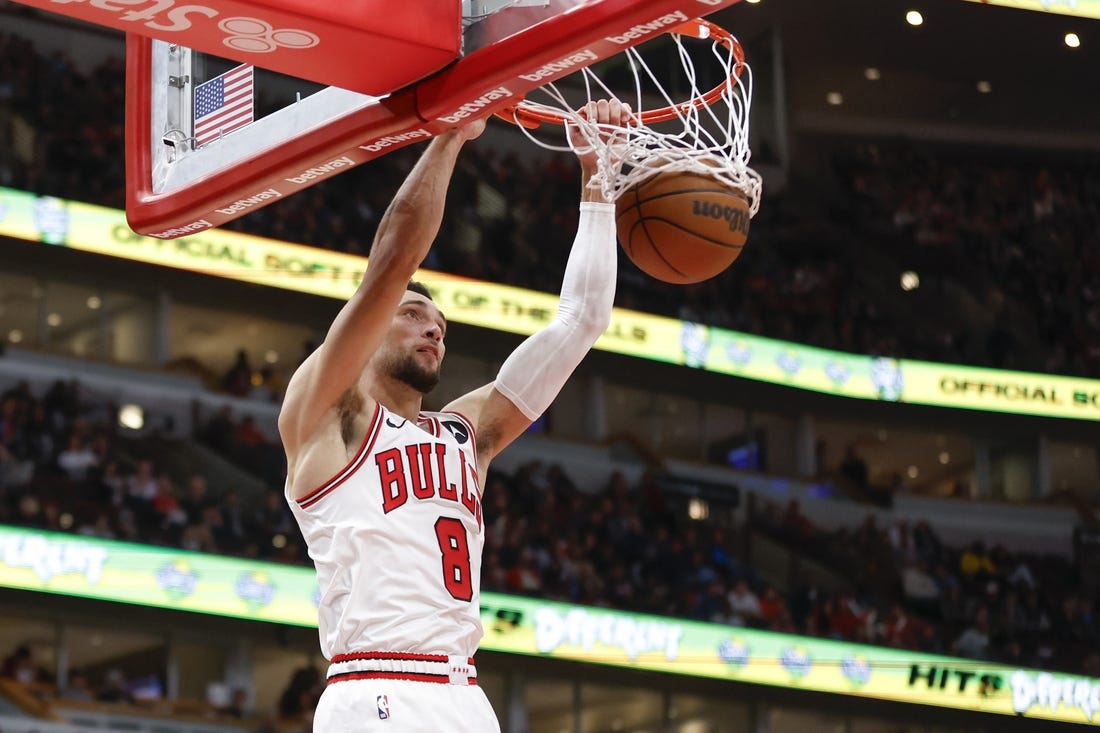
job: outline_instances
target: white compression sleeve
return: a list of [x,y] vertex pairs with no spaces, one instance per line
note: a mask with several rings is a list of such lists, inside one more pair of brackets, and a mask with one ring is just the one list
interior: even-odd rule
[[501,368],[494,386],[532,421],[547,409],[590,348],[608,327],[614,299],[617,269],[617,254],[614,203],[581,202],[577,234],[566,265],[557,315],[550,324],[524,341],[508,358]]

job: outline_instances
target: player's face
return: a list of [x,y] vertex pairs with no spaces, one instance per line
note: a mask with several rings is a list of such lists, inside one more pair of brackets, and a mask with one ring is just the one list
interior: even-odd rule
[[388,339],[387,357],[384,362],[386,370],[391,376],[426,395],[438,384],[441,364],[445,353],[444,339],[447,323],[440,310],[430,299],[412,291],[406,291],[395,315]]

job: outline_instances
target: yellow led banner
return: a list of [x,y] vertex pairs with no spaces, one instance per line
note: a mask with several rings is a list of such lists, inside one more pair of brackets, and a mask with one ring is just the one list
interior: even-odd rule
[[905,361],[900,376],[900,401],[908,403],[1082,420],[1100,420],[1100,383],[1096,380],[911,361]]
[[[480,646],[484,650],[811,691],[1078,723],[1096,723],[1100,709],[1100,679],[1060,673],[1055,674],[979,661],[663,617],[483,592],[480,613],[485,635]],[[316,627],[319,590],[313,569],[0,525],[0,587],[310,627]]]
[[972,2],[995,5],[1034,11],[1067,15],[1096,19],[1100,19],[1100,0],[967,0]]
[[[347,301],[355,291],[367,267],[368,258],[217,229],[169,241],[137,235],[127,225],[122,211],[0,188],[0,235],[69,247],[78,250]],[[556,314],[557,296],[479,281],[434,271],[421,271],[416,277],[427,284],[449,320],[528,336],[543,327]],[[681,364],[680,321],[616,308],[611,325],[597,346],[618,353]]]
[[[1100,381],[1058,377],[857,355],[821,349],[618,308],[614,310],[609,329],[595,345],[600,350],[800,389],[847,397],[1075,419],[1100,420]],[[246,282],[343,300],[352,296],[367,267],[367,258],[227,231],[212,230],[174,240],[162,240],[133,234],[121,211],[0,188],[0,235]],[[558,296],[431,271],[421,271],[416,277],[428,285],[450,321],[529,336],[547,324],[556,312]]]

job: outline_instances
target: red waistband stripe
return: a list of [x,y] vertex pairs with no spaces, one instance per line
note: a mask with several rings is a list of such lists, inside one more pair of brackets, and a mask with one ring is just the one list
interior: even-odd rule
[[[390,660],[407,661],[414,661],[450,663],[450,655],[438,654],[403,653],[393,652],[368,651],[333,655],[330,661],[333,664],[354,661]],[[468,657],[467,662],[471,665],[475,664],[475,657]]]
[[[397,680],[443,684],[451,684],[452,680],[448,674],[441,674],[405,673],[400,672],[349,672],[330,675],[327,679],[327,685],[345,681],[374,679]],[[478,686],[477,677],[468,677],[467,684],[471,686]]]
[[328,683],[351,680],[382,679],[400,680],[457,685],[477,685],[477,673],[473,657],[454,655],[368,651],[334,655],[327,673]]

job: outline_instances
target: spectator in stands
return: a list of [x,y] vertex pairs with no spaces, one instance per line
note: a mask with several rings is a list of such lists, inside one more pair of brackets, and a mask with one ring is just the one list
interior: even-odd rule
[[187,523],[187,515],[181,507],[178,499],[175,484],[168,475],[161,475],[156,481],[157,493],[152,502],[155,525],[166,532],[174,541]]
[[816,529],[807,517],[802,513],[799,501],[795,499],[791,499],[783,516],[781,527],[791,541],[810,541],[816,533]]
[[211,529],[211,522],[207,521],[212,512],[220,517],[217,507],[213,506],[205,510],[200,521],[189,524],[181,531],[180,544],[183,549],[200,552],[216,553],[218,549],[214,534]]
[[99,458],[89,445],[85,439],[74,432],[70,437],[66,448],[60,452],[57,458],[58,465],[71,480],[82,481],[87,474],[89,469],[98,465]]
[[880,636],[882,641],[889,646],[902,649],[918,649],[922,634],[919,621],[909,616],[900,604],[894,604],[882,625]]
[[129,499],[140,504],[152,503],[158,493],[158,484],[153,461],[146,459],[139,461],[136,471],[127,479],[127,494]]
[[133,704],[135,700],[133,695],[128,688],[123,672],[116,668],[107,671],[104,682],[95,698],[100,702]]
[[976,541],[960,556],[959,568],[964,578],[969,581],[983,581],[996,575],[997,569],[993,561],[982,542]]
[[763,614],[759,598],[745,579],[739,579],[727,596],[730,613],[729,624],[737,626],[760,626],[763,621]]
[[232,692],[231,698],[227,706],[219,710],[221,714],[236,718],[243,718],[249,716],[248,691],[241,687],[235,687]]
[[26,420],[25,416],[28,404],[18,391],[9,390],[0,399],[0,488],[22,486],[29,482],[34,475],[35,465],[31,457],[25,429]]
[[208,494],[208,482],[206,476],[202,474],[196,473],[190,477],[186,494],[180,502],[180,508],[184,512],[188,525],[200,522],[203,514],[208,507],[214,505],[215,501]]
[[246,415],[241,421],[236,433],[236,440],[238,445],[248,450],[254,449],[267,443],[267,438],[259,429],[256,424],[254,416]]
[[941,617],[940,589],[928,572],[927,563],[923,562],[907,565],[902,573],[902,583],[904,596],[911,606],[920,613],[930,618],[937,618]]
[[981,660],[989,658],[990,636],[989,609],[983,606],[978,611],[973,623],[966,628],[955,640],[951,646],[951,652],[968,658]]
[[766,628],[771,628],[778,623],[786,623],[786,619],[789,618],[789,612],[786,604],[775,587],[768,585],[759,599],[761,619]]
[[230,394],[239,397],[247,397],[252,389],[252,377],[253,371],[250,365],[246,349],[240,349],[237,353],[236,360],[224,376],[222,382],[223,389]]
[[294,672],[288,685],[280,696],[278,709],[280,718],[287,720],[297,719],[315,708],[322,689],[322,679],[319,670],[311,665],[298,668]]
[[15,488],[23,486],[30,482],[34,474],[35,465],[33,461],[21,458],[6,445],[0,442],[0,493],[7,488]]
[[106,511],[98,511],[81,521],[77,526],[76,533],[83,536],[104,539],[116,539],[117,535],[112,528],[110,518]]
[[271,366],[265,366],[258,373],[259,378],[258,384],[254,385],[249,395],[250,399],[264,402],[277,404],[281,402],[283,392],[286,385],[279,379]]
[[236,442],[237,427],[233,419],[231,407],[224,404],[206,425],[202,438],[209,446],[222,455],[232,455],[235,450]]
[[220,547],[225,551],[233,553],[238,553],[245,548],[249,535],[245,511],[241,504],[240,495],[235,489],[230,489],[223,495],[220,509],[221,519],[221,530],[217,539]]
[[44,675],[34,660],[29,646],[21,645],[5,658],[0,666],[0,677],[11,679],[24,684],[28,684],[38,681]]
[[82,669],[74,668],[69,671],[69,677],[66,686],[59,691],[59,697],[66,700],[85,701],[89,702],[95,699],[86,673]]

